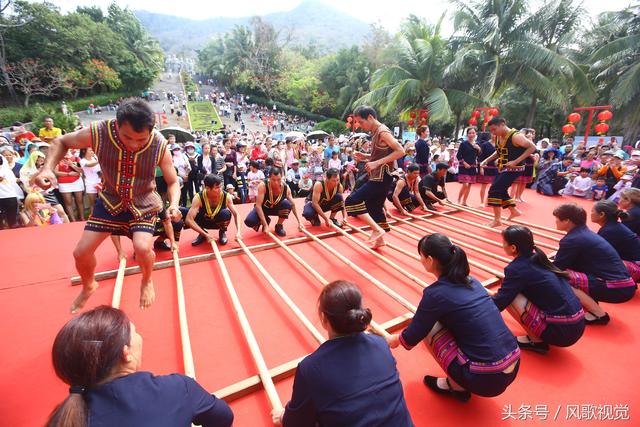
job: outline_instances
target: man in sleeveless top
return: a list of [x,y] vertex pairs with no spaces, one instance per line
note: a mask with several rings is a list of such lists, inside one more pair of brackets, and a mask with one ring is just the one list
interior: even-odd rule
[[140,305],[143,309],[151,305],[156,297],[151,277],[155,255],[153,248],[153,235],[155,231],[156,217],[163,207],[162,200],[156,191],[155,176],[156,165],[160,167],[168,188],[169,204],[167,215],[174,221],[178,221],[181,216],[178,206],[180,191],[175,170],[163,136],[154,130],[155,116],[148,104],[140,99],[132,99],[123,102],[117,110],[116,119],[94,122],[90,127],[56,138],[51,145],[49,155],[42,170],[36,178],[36,185],[48,189],[55,181],[54,168],[69,149],[92,148],[98,158],[101,168],[104,187],[96,201],[93,212],[86,225],[83,234],[74,251],[75,263],[84,288],[71,306],[72,314],[82,308],[98,286],[94,276],[96,263],[95,250],[109,235],[130,235],[141,271],[141,288]]
[[521,133],[507,126],[504,118],[495,117],[488,122],[491,134],[496,138],[496,152],[481,162],[480,167],[484,167],[490,162],[497,159],[498,174],[488,191],[488,205],[493,207],[494,215],[494,220],[487,225],[491,227],[501,226],[501,208],[510,210],[509,220],[521,215],[520,211],[516,208],[516,204],[509,194],[509,188],[512,184],[524,171],[526,158],[536,151],[535,145]]
[[372,154],[367,154],[355,151],[354,157],[357,162],[366,161],[365,168],[369,176],[368,181],[349,195],[345,202],[347,212],[349,216],[360,216],[373,230],[368,242],[375,248],[385,244],[383,238],[384,232],[390,230],[383,208],[388,193],[393,181],[390,174],[393,168],[394,161],[402,158],[405,154],[404,149],[393,136],[388,128],[377,120],[377,115],[374,109],[368,106],[361,106],[356,108],[353,114],[356,127],[360,127],[364,132],[372,132]]
[[236,228],[236,239],[241,238],[238,216],[231,197],[226,192],[222,190],[223,180],[219,175],[209,174],[204,179],[204,189],[195,195],[190,208],[186,214],[185,222],[187,227],[192,229],[199,233],[198,237],[192,242],[192,246],[196,246],[201,244],[206,241],[209,243],[214,239],[205,231],[208,229],[219,229],[219,237],[218,244],[225,245],[228,241],[226,231],[233,215]]
[[283,180],[281,168],[276,167],[272,167],[269,172],[268,179],[258,185],[256,199],[254,207],[250,213],[246,217],[244,222],[246,226],[258,231],[261,225],[264,233],[269,231],[270,216],[278,216],[278,221],[275,227],[275,233],[283,238],[286,234],[283,223],[288,217],[292,210],[298,223],[298,227],[302,230],[305,228],[301,221],[298,213],[289,187]]
[[[315,182],[312,192],[307,198],[303,211],[302,216],[309,221],[314,226],[320,226],[320,216],[324,221],[325,225],[331,229],[332,223],[341,228],[344,225],[335,218],[338,212],[342,212],[343,222],[346,221],[346,213],[344,205],[343,192],[343,188],[341,183],[338,169],[330,168],[325,172],[324,179]],[[331,213],[329,217],[324,213],[331,210]]]
[[417,165],[409,165],[404,178],[398,178],[392,192],[386,198],[394,204],[394,205],[402,215],[406,215],[419,207],[426,212],[428,209],[419,191],[420,173],[420,167]]

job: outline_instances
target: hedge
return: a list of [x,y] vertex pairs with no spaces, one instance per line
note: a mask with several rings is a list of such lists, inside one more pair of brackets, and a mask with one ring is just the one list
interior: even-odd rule
[[325,116],[313,113],[303,109],[276,101],[271,100],[255,95],[249,95],[248,103],[254,103],[272,108],[274,103],[279,111],[283,111],[289,114],[292,114],[308,118],[309,119],[318,122],[327,120],[328,118]]

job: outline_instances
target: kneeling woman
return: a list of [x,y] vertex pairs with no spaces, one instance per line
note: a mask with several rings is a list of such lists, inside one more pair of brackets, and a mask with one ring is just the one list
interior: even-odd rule
[[106,306],[100,306],[71,320],[60,330],[54,342],[52,352],[54,368],[58,377],[71,386],[67,398],[52,412],[46,427],[85,426],[126,426],[133,425],[144,426],[189,427],[192,423],[208,427],[226,427],[232,425],[234,416],[228,405],[207,392],[192,378],[178,374],[159,376],[139,371],[142,353],[142,338],[122,310]]
[[588,311],[585,318],[587,324],[607,324],[610,319],[609,315],[601,308],[598,302],[621,303],[630,300],[635,294],[637,287],[622,260],[614,248],[603,238],[586,227],[586,210],[574,203],[568,203],[557,206],[553,212],[556,220],[556,228],[567,233],[561,240],[554,262],[557,268],[569,272],[569,282],[584,308]]
[[438,280],[425,289],[417,310],[409,326],[399,334],[388,338],[389,345],[394,348],[401,344],[409,350],[426,338],[426,344],[436,360],[447,374],[446,379],[427,375],[423,378],[426,386],[438,393],[449,395],[463,401],[469,400],[472,394],[488,397],[500,395],[514,380],[519,369],[520,351],[515,338],[506,325],[500,313],[482,285],[475,279],[469,276],[469,266],[465,252],[442,234],[437,233],[421,238],[417,247],[425,270],[437,276]]
[[361,291],[353,284],[345,281],[334,281],[324,288],[319,298],[319,314],[323,326],[328,332],[329,340],[323,343],[317,350],[300,362],[295,375],[292,397],[283,412],[274,410],[272,414],[274,423],[287,427],[296,426],[364,427],[369,426],[407,427],[414,426],[407,408],[395,360],[383,337],[364,333],[372,319],[371,310],[362,307]]
[[594,204],[591,213],[591,221],[601,226],[597,234],[604,238],[616,251],[624,263],[631,277],[636,283],[640,281],[640,241],[637,235],[626,226],[617,220],[627,218],[628,214],[618,208],[614,202],[607,200],[603,200]]
[[545,353],[549,350],[549,345],[568,347],[579,340],[585,330],[584,312],[580,303],[567,281],[568,273],[563,272],[553,265],[542,251],[534,245],[533,235],[528,228],[514,224],[502,231],[504,252],[515,259],[505,269],[505,275],[500,289],[493,297],[494,302],[500,311],[506,310],[527,330],[528,336],[517,337],[520,348]]

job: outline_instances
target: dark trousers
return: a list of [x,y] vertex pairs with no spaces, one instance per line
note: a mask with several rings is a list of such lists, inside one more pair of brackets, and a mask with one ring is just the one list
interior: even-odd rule
[[516,205],[514,200],[510,196],[508,192],[509,188],[518,177],[522,175],[523,171],[503,171],[498,174],[488,190],[488,197],[487,201],[489,206],[497,206],[505,209]]
[[17,221],[18,201],[16,197],[6,198],[0,199],[0,228],[2,228],[2,222],[5,218],[9,228],[17,228]]
[[345,203],[347,214],[355,217],[367,213],[371,216],[372,219],[386,231],[390,231],[383,208],[387,195],[393,182],[392,176],[384,173],[383,181],[373,181],[369,180],[348,196]]
[[[338,212],[342,210],[344,204],[341,193],[336,193],[336,195],[330,200],[319,204],[323,212],[331,211],[333,214]],[[316,210],[315,210],[311,201],[308,201],[305,205],[302,214],[304,218],[312,222],[319,220],[319,216]]]
[[[271,208],[268,208],[264,206],[262,208],[268,223],[270,216],[276,216],[280,219],[286,219],[289,215],[292,208],[291,202],[287,199],[282,199],[280,203]],[[256,207],[254,207],[246,217],[244,222],[247,227],[254,228],[257,232],[261,224],[260,219],[257,213]]]

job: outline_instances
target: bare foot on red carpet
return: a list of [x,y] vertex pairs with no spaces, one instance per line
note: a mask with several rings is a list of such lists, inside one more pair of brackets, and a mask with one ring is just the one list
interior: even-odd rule
[[377,248],[385,245],[384,238],[383,240],[384,232],[380,231],[374,231],[370,236],[368,240],[367,239],[367,244],[371,245],[373,249],[374,248]]
[[514,208],[514,209],[511,210],[511,213],[508,219],[509,220],[511,220],[517,217],[522,215],[522,214],[519,210]]
[[152,281],[150,281],[146,284],[141,284],[140,304],[140,308],[143,309],[148,308],[155,300],[155,292]]
[[503,224],[499,221],[495,221],[495,220],[485,224],[485,225],[489,227],[494,228],[502,225]]
[[88,288],[84,288],[78,296],[74,301],[70,309],[71,314],[76,314],[79,310],[83,308],[86,303],[91,296],[98,289],[99,285],[95,279],[92,284]]

